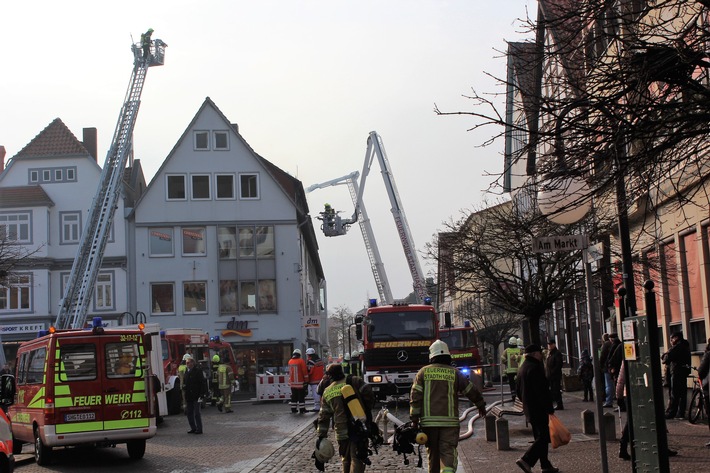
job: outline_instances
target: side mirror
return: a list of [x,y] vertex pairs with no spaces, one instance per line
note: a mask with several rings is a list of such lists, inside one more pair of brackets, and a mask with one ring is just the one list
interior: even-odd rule
[[356,328],[356,338],[358,341],[362,341],[363,339],[363,331],[362,326],[361,324],[357,324],[355,328]]
[[14,376],[9,374],[3,374],[0,378],[0,402],[3,406],[7,406],[13,404],[16,391],[16,385]]

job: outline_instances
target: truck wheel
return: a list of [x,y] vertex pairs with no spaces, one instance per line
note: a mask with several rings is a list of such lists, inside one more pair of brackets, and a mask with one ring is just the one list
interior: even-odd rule
[[146,447],[146,439],[141,439],[139,440],[131,440],[127,442],[127,446],[128,454],[131,459],[141,459],[144,455]]
[[13,439],[13,447],[12,451],[14,455],[18,455],[22,453],[23,444],[24,443],[16,439],[13,434],[12,441]]
[[171,415],[176,415],[180,413],[182,406],[181,392],[181,388],[180,384],[178,380],[176,380],[173,388],[167,392],[168,414]]
[[0,473],[13,473],[14,471],[14,463],[11,463],[7,456],[3,454],[1,455],[0,456]]
[[52,456],[52,447],[49,447],[44,444],[40,436],[37,428],[35,428],[34,433],[35,461],[37,465],[41,466],[45,466],[50,464]]

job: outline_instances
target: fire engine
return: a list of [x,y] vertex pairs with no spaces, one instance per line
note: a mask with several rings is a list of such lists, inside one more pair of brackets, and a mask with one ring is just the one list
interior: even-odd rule
[[370,301],[370,306],[363,316],[356,317],[356,332],[358,340],[362,341],[364,350],[365,381],[370,384],[377,399],[384,400],[389,396],[408,396],[415,376],[419,369],[429,363],[429,345],[439,338],[439,322],[437,313],[431,303],[431,299],[427,297],[424,304],[411,304],[396,301],[391,305],[378,306],[375,299]]
[[113,446],[126,443],[129,457],[136,459],[144,457],[147,439],[156,435],[156,405],[153,401],[154,382],[150,365],[151,337],[140,330],[118,328],[105,328],[100,318],[95,316],[90,329],[51,330],[40,332],[39,338],[22,343],[18,349],[15,378],[1,386],[2,399],[13,399],[7,410],[12,424],[13,454],[21,453],[23,443],[34,443],[36,461],[39,466],[50,463],[54,447],[86,445],[97,446]]
[[[458,367],[460,371],[468,377],[481,376],[480,358],[477,339],[475,329],[471,326],[469,321],[465,321],[464,326],[452,327],[450,323],[445,324],[440,330],[440,339],[448,345],[452,360],[452,364]],[[445,319],[450,318],[446,313]]]
[[[173,414],[179,414],[182,402],[180,380],[178,374],[178,369],[184,355],[189,352],[195,359],[197,364],[204,371],[207,378],[211,377],[212,367],[212,358],[215,354],[220,356],[220,360],[227,360],[236,375],[237,371],[236,360],[231,345],[223,341],[217,336],[211,337],[205,332],[198,328],[175,328],[161,331],[161,342],[163,357],[163,367],[165,374],[165,384],[167,392],[168,413]],[[211,402],[215,399],[210,392],[207,397]]]

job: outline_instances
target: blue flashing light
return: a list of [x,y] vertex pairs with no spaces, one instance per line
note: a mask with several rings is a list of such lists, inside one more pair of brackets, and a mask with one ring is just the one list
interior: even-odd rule
[[431,297],[425,297],[424,300],[424,304],[426,305],[430,305],[432,304],[432,300]]
[[471,323],[470,320],[465,320],[464,323],[464,327],[471,327]]
[[220,341],[220,337],[218,336],[214,336],[210,338],[210,341],[213,342],[219,343]]
[[470,371],[468,367],[465,367],[461,368],[461,373],[465,375],[467,375],[471,372]]
[[92,322],[92,326],[91,324],[92,329],[94,328],[101,327],[103,326],[102,319],[101,317],[93,317]]
[[377,305],[377,300],[375,299],[369,299],[369,307],[376,307]]
[[50,333],[49,330],[42,329],[44,330],[39,330],[37,334],[37,338],[39,338],[47,335]]
[[166,334],[166,331],[165,330],[161,330],[159,333],[159,334],[161,338],[165,338]]

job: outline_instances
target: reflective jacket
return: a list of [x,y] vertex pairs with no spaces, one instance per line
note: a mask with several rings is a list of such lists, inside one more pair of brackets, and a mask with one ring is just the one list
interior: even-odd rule
[[332,382],[325,390],[322,397],[321,408],[319,412],[317,423],[318,437],[326,437],[331,419],[332,417],[337,440],[344,440],[349,438],[348,423],[348,410],[345,404],[341,390],[346,382],[351,385],[356,392],[363,405],[366,414],[370,413],[375,404],[375,400],[370,386],[359,377],[355,376],[350,376],[338,381]]
[[217,372],[218,372],[218,389],[224,389],[229,388],[234,380],[234,374],[232,368],[227,364],[223,364],[225,363],[219,365]]
[[480,391],[457,369],[449,365],[441,364],[431,364],[420,369],[416,376],[410,392],[410,418],[419,420],[419,425],[423,427],[459,427],[458,394],[462,393],[474,404],[479,408],[483,408],[486,404]]
[[518,370],[522,356],[522,350],[519,348],[508,347],[510,348],[505,349],[501,358],[501,363],[506,365],[505,374],[516,374]]
[[307,363],[308,372],[309,378],[309,384],[318,385],[323,378],[325,366],[324,362],[320,359],[315,359],[312,354]]
[[306,363],[303,358],[298,357],[296,358],[291,358],[288,363],[289,377],[289,387],[294,388],[303,388],[308,382],[308,373]]

